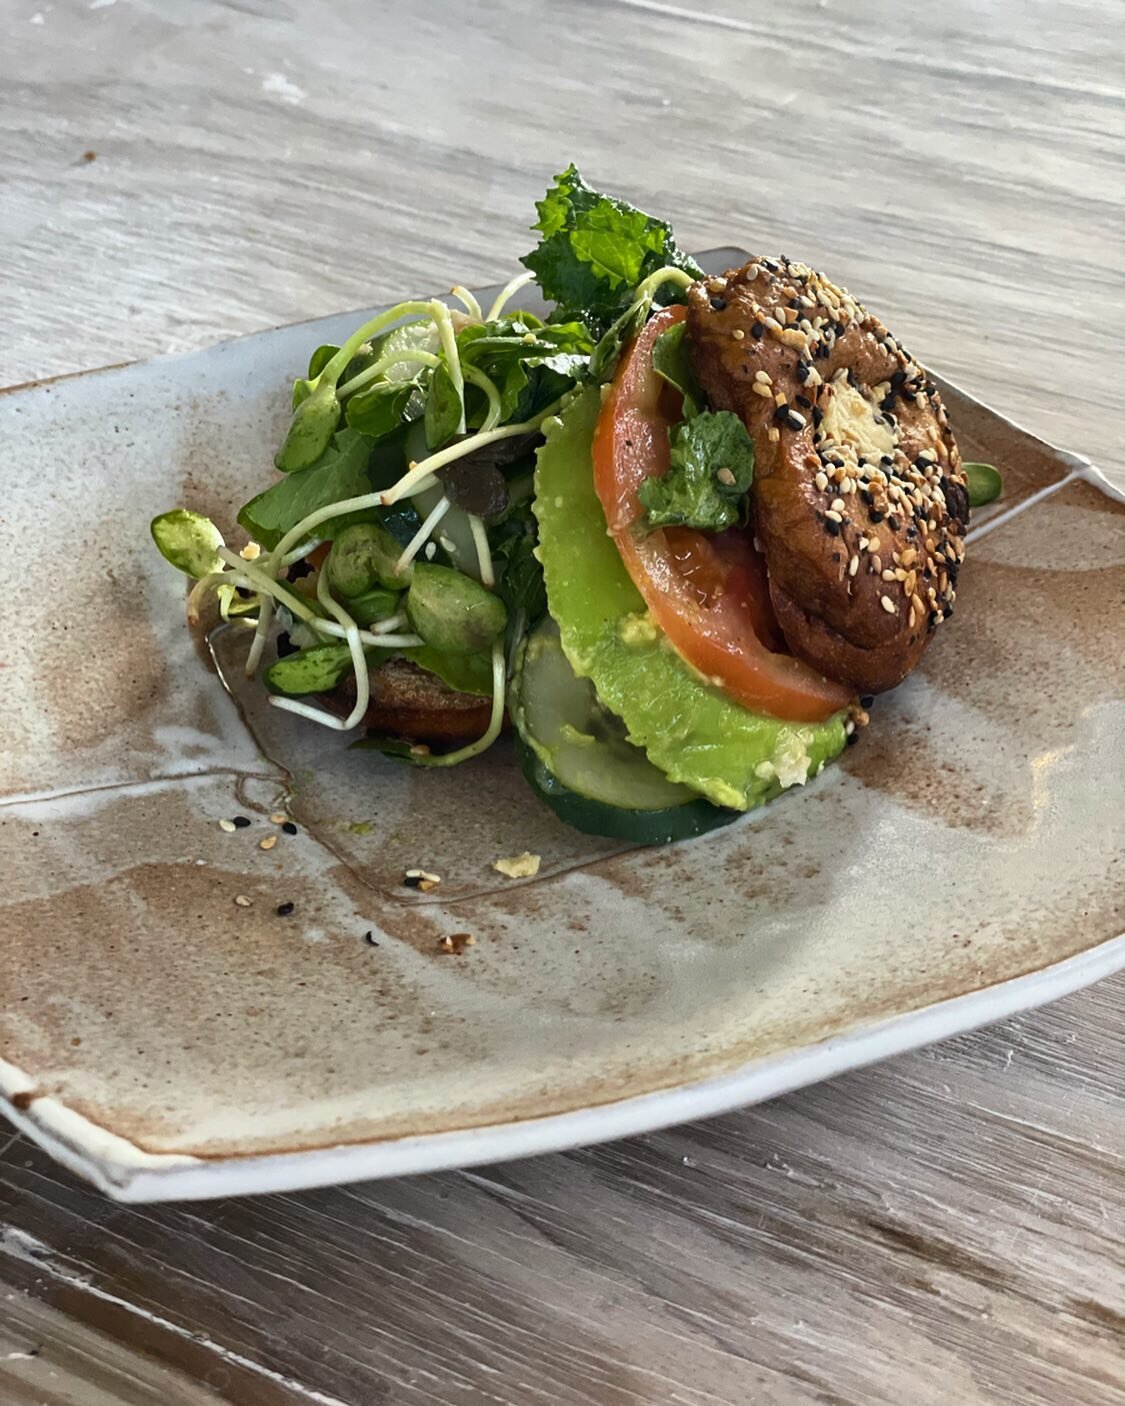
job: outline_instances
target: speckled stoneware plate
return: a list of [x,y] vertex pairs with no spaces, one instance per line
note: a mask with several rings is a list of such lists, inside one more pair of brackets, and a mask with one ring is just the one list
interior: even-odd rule
[[[977,517],[956,613],[909,682],[877,705],[868,734],[816,782],[730,828],[672,848],[634,851],[569,832],[532,798],[505,748],[453,773],[414,772],[222,689],[184,629],[183,586],[150,545],[148,519],[180,501],[231,525],[235,507],[262,484],[287,414],[288,382],[317,343],[343,340],[359,313],[243,338],[205,351],[14,389],[0,397],[5,536],[0,683],[0,924],[5,960],[0,1013],[0,1086],[10,1118],[60,1159],[122,1200],[152,1200],[272,1190],[484,1161],[617,1136],[743,1104],[1046,1001],[1125,965],[1120,913],[1125,846],[1122,604],[1125,587],[1125,506],[1083,459],[1052,449],[950,387],[945,391],[965,455],[1001,466],[1007,496]],[[504,880],[490,862],[528,848],[544,858],[534,881]],[[259,849],[286,795],[300,832]],[[402,871],[419,864],[444,876],[432,893],[405,890]],[[476,946],[449,956],[440,939],[471,931]],[[253,824],[228,834],[218,821],[237,812]],[[741,260],[730,249],[706,257],[712,270]]]

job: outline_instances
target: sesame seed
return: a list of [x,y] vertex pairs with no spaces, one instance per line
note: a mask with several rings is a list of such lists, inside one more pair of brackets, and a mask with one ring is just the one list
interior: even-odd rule
[[248,908],[252,906],[252,900],[247,896],[243,894],[239,894],[235,896],[234,901],[237,906],[244,908]]
[[781,331],[781,325],[776,318],[768,315],[764,318],[765,327],[772,331]]
[[881,572],[881,579],[888,582],[893,582],[895,579],[895,571],[889,568]]
[[773,396],[775,405],[779,408],[785,407],[786,403],[786,397],[780,392],[775,392]]
[[287,820],[282,824],[281,828],[284,833],[291,836],[298,834],[298,827],[294,822]]
[[762,370],[755,371],[755,381],[768,386],[772,384],[772,378],[766,371]]
[[779,441],[780,437],[780,430],[775,426],[771,425],[768,430],[768,438],[770,441],[775,443]]
[[277,836],[272,834],[263,838],[259,843],[259,849],[266,851],[271,850],[277,843]]
[[717,480],[725,485],[729,486],[734,485],[736,481],[735,476],[729,467],[724,466],[719,468],[716,474]]
[[790,408],[787,413],[785,422],[791,430],[797,431],[806,427],[806,421],[803,415],[799,412]]
[[859,565],[859,557],[858,554],[852,556],[849,563],[848,572],[849,576],[854,577],[857,573]]
[[759,340],[764,334],[765,329],[763,323],[759,321],[755,321],[752,325],[751,330],[752,337]]
[[908,616],[908,625],[910,629],[915,628],[917,617],[916,610],[912,604]]
[[882,607],[886,612],[892,614],[896,613],[896,606],[889,596],[883,595],[880,599]]
[[740,328],[734,328],[731,334],[734,340],[741,341],[745,339],[745,332]]
[[912,570],[906,575],[904,582],[904,593],[908,595],[913,595],[917,582],[917,575],[916,571]]
[[232,820],[225,818],[219,820],[219,827],[225,832],[230,833],[234,833],[237,828]]
[[278,916],[285,917],[290,915],[294,912],[295,906],[294,902],[290,901],[285,901],[277,905],[276,912]]
[[817,488],[822,492],[826,490],[828,486],[828,480],[823,471],[819,471],[815,476],[814,482]]
[[839,511],[834,510],[830,510],[825,513],[826,518],[839,524],[843,521],[842,516]]
[[707,281],[706,286],[709,292],[722,292],[726,285],[724,280],[717,277],[713,277]]
[[240,829],[249,827],[252,823],[249,817],[241,815],[236,815],[233,819],[233,823],[236,828]]
[[846,507],[844,500],[841,498],[837,497],[830,504],[831,509],[842,513]]
[[751,386],[751,390],[755,393],[766,399],[773,400],[773,394],[769,386],[755,381]]
[[276,825],[283,825],[288,818],[286,814],[282,812],[274,812],[269,817],[270,822]]
[[377,939],[375,938],[373,930],[368,930],[364,935],[364,941],[369,945],[376,947],[379,945]]
[[871,565],[873,570],[877,573],[881,573],[883,569],[882,558],[876,553],[874,553],[871,558]]
[[869,547],[869,538],[861,536],[858,543],[858,547],[860,551],[866,551]]

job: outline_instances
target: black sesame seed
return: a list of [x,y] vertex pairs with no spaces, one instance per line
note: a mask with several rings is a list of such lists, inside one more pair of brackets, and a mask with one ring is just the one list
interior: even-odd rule
[[832,519],[824,518],[823,523],[826,532],[830,535],[834,536],[839,536],[841,531],[841,524]]
[[284,833],[288,835],[296,835],[298,832],[298,828],[296,824],[290,821],[287,821],[282,824],[281,828]]
[[880,403],[880,410],[885,413],[893,410],[895,402],[895,394],[892,390]]
[[799,382],[803,384],[806,382],[811,371],[810,365],[803,361],[798,361],[796,368],[796,375]]
[[881,523],[884,519],[884,514],[875,508],[870,514],[870,521],[875,524]]
[[788,404],[783,404],[775,407],[773,418],[780,422],[785,422],[790,412]]
[[902,369],[895,371],[890,379],[892,388],[897,389],[902,386],[907,379],[907,372]]
[[294,912],[295,906],[294,902],[290,901],[286,901],[276,906],[276,912],[278,916],[285,917],[289,916]]
[[756,339],[760,339],[764,334],[765,328],[763,323],[756,321],[752,324],[751,331],[751,335]]
[[409,888],[418,888],[422,881],[420,875],[406,875],[403,880],[403,885]]
[[901,524],[900,520],[894,515],[892,514],[887,516],[887,523],[890,531],[895,532],[899,531]]
[[798,431],[805,428],[805,422],[799,413],[789,410],[785,417],[785,422],[788,428],[794,431]]
[[865,709],[870,709],[873,705],[875,700],[873,695],[865,695],[860,697],[860,704]]
[[720,296],[712,296],[709,301],[712,309],[717,312],[721,312],[725,310],[727,306],[727,300]]
[[812,412],[814,427],[815,425],[818,429],[821,424],[823,419],[823,413],[819,407],[814,406]]
[[798,403],[807,408],[812,408],[812,400],[802,393],[798,393],[795,397],[795,399]]
[[364,935],[364,941],[369,945],[377,948],[379,944],[376,939],[372,930],[368,930]]
[[883,455],[880,462],[883,467],[893,467],[894,461],[893,456],[887,455]]
[[252,823],[251,819],[242,815],[233,816],[233,824],[238,828],[248,828]]

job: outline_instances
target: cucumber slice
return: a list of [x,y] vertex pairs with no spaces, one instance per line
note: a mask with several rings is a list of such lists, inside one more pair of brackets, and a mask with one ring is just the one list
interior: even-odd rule
[[515,692],[514,720],[523,740],[553,776],[568,791],[615,808],[639,811],[662,811],[698,799],[698,793],[687,786],[671,781],[647,759],[643,751],[627,741],[623,724],[600,704],[591,681],[576,676],[563,652],[557,624],[547,616],[524,643]]
[[626,809],[589,798],[569,790],[550,772],[536,752],[517,735],[516,747],[522,770],[531,788],[563,821],[581,832],[620,840],[639,845],[658,845],[691,838],[725,826],[740,818],[741,812],[718,808],[701,797],[663,809],[651,810]]

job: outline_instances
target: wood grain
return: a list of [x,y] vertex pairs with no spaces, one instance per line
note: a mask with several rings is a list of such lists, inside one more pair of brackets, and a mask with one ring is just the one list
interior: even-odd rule
[[[573,157],[593,179],[671,217],[688,247],[737,243],[807,258],[863,296],[922,359],[1044,436],[1123,468],[1125,89],[1110,11],[1090,0],[902,7],[885,0],[679,6],[644,0],[413,4],[0,0],[0,326],[0,383],[206,344],[223,336],[426,289],[445,279],[479,283],[505,276],[528,243],[522,232],[546,175]],[[19,1139],[0,1151],[0,1401],[308,1403],[626,1406],[767,1403],[1059,1403],[1108,1406],[1125,1398],[1125,1112],[1120,978],[1037,1013],[737,1115],[624,1143],[490,1169],[258,1201],[141,1211],[109,1206]]]

